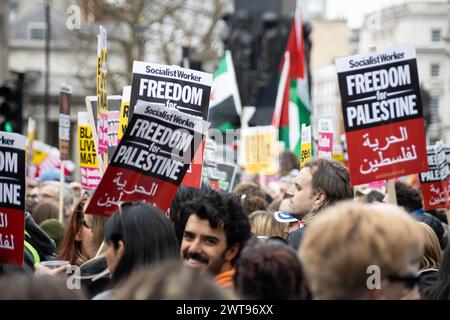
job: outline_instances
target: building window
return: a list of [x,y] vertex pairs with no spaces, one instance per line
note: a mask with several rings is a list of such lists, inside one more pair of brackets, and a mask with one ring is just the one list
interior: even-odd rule
[[430,98],[429,105],[431,118],[431,122],[433,123],[438,122],[439,116],[439,97],[437,96],[431,96]]
[[45,23],[33,23],[29,25],[28,30],[28,35],[30,40],[38,40],[42,41],[45,40],[46,36],[46,27]]
[[432,35],[431,33],[432,42],[437,42],[441,41],[441,30],[439,29],[432,29]]
[[437,77],[439,76],[440,68],[439,64],[431,64],[431,68],[430,71],[431,71],[430,73],[432,77]]

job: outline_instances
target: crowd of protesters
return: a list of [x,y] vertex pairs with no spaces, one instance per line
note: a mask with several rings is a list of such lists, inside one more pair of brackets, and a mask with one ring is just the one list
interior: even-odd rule
[[[395,185],[397,205],[390,204],[385,189],[368,189],[358,193],[352,188],[347,168],[336,160],[314,159],[301,168],[294,154],[285,151],[280,160],[279,175],[269,184],[241,180],[230,193],[214,190],[204,184],[198,189],[180,186],[168,211],[164,213],[152,204],[142,202],[122,203],[111,217],[84,214],[90,194],[82,191],[79,182],[65,185],[61,196],[59,181],[41,181],[36,185],[27,185],[25,233],[25,262],[21,268],[5,264],[0,266],[0,299],[285,299],[450,299],[450,246],[448,242],[448,224],[445,213],[423,211],[420,190],[398,180]],[[63,223],[58,218],[59,196],[63,197]],[[68,261],[65,265],[51,269],[47,261]]]

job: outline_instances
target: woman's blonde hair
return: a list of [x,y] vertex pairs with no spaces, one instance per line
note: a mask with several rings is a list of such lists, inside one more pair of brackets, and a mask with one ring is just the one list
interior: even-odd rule
[[288,225],[287,223],[283,223],[278,221],[274,218],[273,214],[267,211],[256,211],[250,214],[249,219],[251,227],[251,231],[253,235],[257,236],[276,237],[286,238],[287,234],[285,231]]
[[441,263],[442,259],[442,253],[438,239],[435,233],[431,227],[425,223],[419,221],[418,225],[419,224],[425,236],[425,247],[424,254],[420,263],[420,269],[423,270],[433,268],[437,269]]
[[381,277],[408,275],[412,264],[418,264],[423,253],[424,237],[416,221],[400,208],[392,205],[382,204],[365,204],[353,202],[343,202],[326,209],[311,222],[306,231],[299,250],[299,256],[302,262],[314,296],[320,299],[349,299],[361,297],[367,289],[368,271],[370,266],[377,266],[381,272]]

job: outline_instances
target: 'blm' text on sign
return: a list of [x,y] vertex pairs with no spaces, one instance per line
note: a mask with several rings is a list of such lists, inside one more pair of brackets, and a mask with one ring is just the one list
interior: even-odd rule
[[101,176],[99,168],[99,161],[95,146],[91,125],[89,123],[87,112],[78,112],[78,145],[80,164],[81,183],[84,190],[94,190],[97,186],[100,180]]

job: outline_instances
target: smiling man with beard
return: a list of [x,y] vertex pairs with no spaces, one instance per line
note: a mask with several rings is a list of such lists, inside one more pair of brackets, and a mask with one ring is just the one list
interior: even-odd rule
[[184,232],[180,250],[180,255],[185,265],[190,267],[209,272],[215,276],[217,284],[227,287],[232,287],[232,280],[234,273],[234,264],[241,250],[245,243],[251,236],[250,225],[247,217],[244,213],[241,204],[236,196],[211,190],[193,200],[185,203],[181,216],[185,217],[184,226]]

